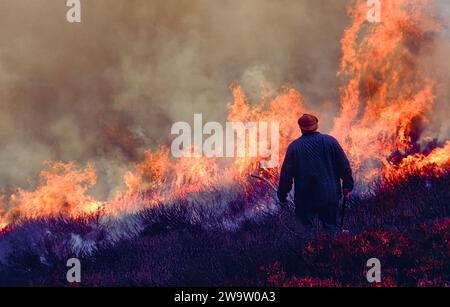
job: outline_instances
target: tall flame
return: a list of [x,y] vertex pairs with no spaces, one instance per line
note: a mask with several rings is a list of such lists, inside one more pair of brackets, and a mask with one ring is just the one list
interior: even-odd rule
[[[420,56],[430,48],[433,42],[433,35],[440,30],[440,25],[427,11],[430,1],[425,0],[399,1],[383,1],[381,8],[382,23],[366,23],[367,6],[365,1],[361,1],[351,13],[354,19],[353,25],[345,31],[342,43],[343,55],[339,75],[350,79],[348,84],[341,89],[341,114],[336,120],[332,134],[337,136],[348,153],[355,169],[360,171],[365,180],[370,180],[387,166],[386,171],[393,168],[386,159],[395,151],[408,156],[418,139],[417,130],[426,123],[435,99],[433,92],[434,82],[420,64]],[[402,164],[414,161],[414,157],[409,156]],[[440,164],[441,160],[433,162]]]

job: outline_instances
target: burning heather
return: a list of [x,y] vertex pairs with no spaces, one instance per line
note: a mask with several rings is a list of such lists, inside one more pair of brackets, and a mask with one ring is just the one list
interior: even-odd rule
[[[2,263],[10,265],[7,251],[15,249],[18,236],[33,233],[24,246],[35,240],[43,244],[56,238],[65,243],[60,255],[61,259],[74,253],[78,256],[91,255],[97,251],[104,251],[116,244],[122,249],[123,239],[131,240],[142,234],[185,227],[236,230],[256,221],[275,216],[283,210],[274,203],[272,192],[266,184],[277,185],[280,168],[264,169],[260,167],[262,159],[251,157],[220,158],[212,157],[172,157],[169,144],[163,144],[156,150],[145,151],[123,175],[123,186],[107,199],[98,199],[90,193],[97,183],[98,175],[93,165],[83,165],[76,162],[46,162],[46,169],[40,172],[37,187],[33,190],[16,189],[0,196],[0,271]],[[398,217],[408,219],[419,213],[403,204],[387,187],[393,187],[400,193],[410,193],[410,178],[420,178],[420,189],[448,189],[448,174],[450,170],[450,141],[437,132],[436,125],[427,129],[440,111],[437,105],[437,91],[442,80],[434,75],[427,61],[440,35],[448,26],[445,20],[438,16],[432,0],[407,0],[385,1],[381,7],[382,23],[367,23],[367,2],[360,0],[349,6],[348,12],[352,21],[345,31],[341,40],[342,56],[337,77],[340,81],[340,110],[334,121],[330,134],[337,138],[347,153],[354,171],[357,184],[353,199],[364,210],[372,210],[374,220],[365,224],[349,222],[354,231],[384,222],[377,218],[390,210],[405,210]],[[231,122],[256,122],[279,123],[279,162],[283,160],[288,145],[300,135],[297,120],[304,113],[314,114],[321,118],[327,118],[327,109],[306,105],[300,90],[289,85],[283,86],[276,96],[263,94],[259,101],[252,101],[254,97],[245,93],[243,86],[233,82],[231,89],[233,100],[228,106],[228,115],[224,120]],[[274,261],[260,268],[269,275],[267,285],[338,285],[338,281],[330,279],[321,280],[314,277],[288,278],[278,262]],[[376,241],[385,236],[401,245],[393,230],[386,233],[376,232]],[[330,243],[319,241],[309,246],[310,256],[318,251],[322,242],[327,249]],[[42,264],[51,261],[47,252],[39,249]],[[257,134],[247,144],[268,143]],[[333,244],[349,247],[344,235]],[[438,233],[449,225],[447,219],[441,228],[433,226],[432,233]],[[116,132],[112,135],[120,134],[125,140],[121,144],[131,142],[126,132]],[[362,232],[358,238],[364,240],[372,235]],[[264,178],[267,182],[256,181],[251,174]],[[166,280],[152,280],[151,284],[165,284]],[[356,220],[361,213],[356,210],[350,216]],[[404,241],[413,240],[410,236],[405,236]],[[25,246],[19,252],[26,254]],[[101,283],[94,279],[91,284]]]
[[339,75],[350,79],[341,90],[341,115],[336,120],[333,132],[341,141],[351,157],[352,164],[359,174],[361,180],[370,180],[379,175],[405,177],[409,172],[433,166],[440,172],[449,166],[450,159],[448,142],[443,147],[437,146],[427,153],[423,153],[419,142],[431,137],[421,135],[423,128],[428,122],[432,112],[440,112],[433,108],[435,100],[434,90],[435,82],[420,62],[421,56],[429,51],[435,37],[442,27],[430,13],[427,8],[431,1],[397,1],[386,3],[382,7],[383,22],[374,26],[368,26],[366,22],[366,10],[363,3],[351,12],[354,19],[353,25],[346,31],[342,40],[343,54]]

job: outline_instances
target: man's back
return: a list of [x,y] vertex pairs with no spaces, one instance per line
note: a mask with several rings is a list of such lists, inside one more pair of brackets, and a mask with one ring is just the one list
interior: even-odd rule
[[336,139],[328,135],[317,132],[310,133],[304,133],[301,137],[290,144],[287,151],[280,175],[280,182],[278,196],[281,201],[285,200],[287,193],[292,189],[292,182],[295,182],[295,201],[297,214],[301,215],[306,212],[311,212],[326,208],[337,207],[341,196],[341,178],[343,181],[343,188],[350,190],[353,188],[353,181],[352,174],[349,162],[344,152]]

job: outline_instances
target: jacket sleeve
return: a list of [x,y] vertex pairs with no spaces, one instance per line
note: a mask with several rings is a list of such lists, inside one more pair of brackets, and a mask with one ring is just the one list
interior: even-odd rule
[[354,180],[352,174],[352,170],[348,159],[344,151],[336,139],[335,144],[335,164],[337,168],[337,172],[339,177],[342,179],[343,183],[342,185],[344,189],[348,189],[349,191],[353,190],[354,184]]
[[295,167],[295,158],[294,151],[291,146],[289,146],[281,169],[279,184],[277,195],[280,202],[286,202],[287,198],[287,194],[291,191],[293,182]]

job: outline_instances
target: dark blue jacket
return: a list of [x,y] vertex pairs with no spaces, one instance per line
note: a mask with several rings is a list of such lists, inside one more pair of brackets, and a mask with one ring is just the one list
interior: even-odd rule
[[352,171],[348,159],[340,145],[336,139],[328,135],[322,134],[318,132],[304,134],[288,146],[284,162],[282,166],[280,177],[278,193],[278,197],[280,201],[285,202],[288,194],[292,187],[293,181],[295,188],[295,195],[294,199],[297,214],[300,212],[313,212],[319,209],[333,206],[337,207],[342,194],[342,188],[353,189],[354,181],[353,182]]

